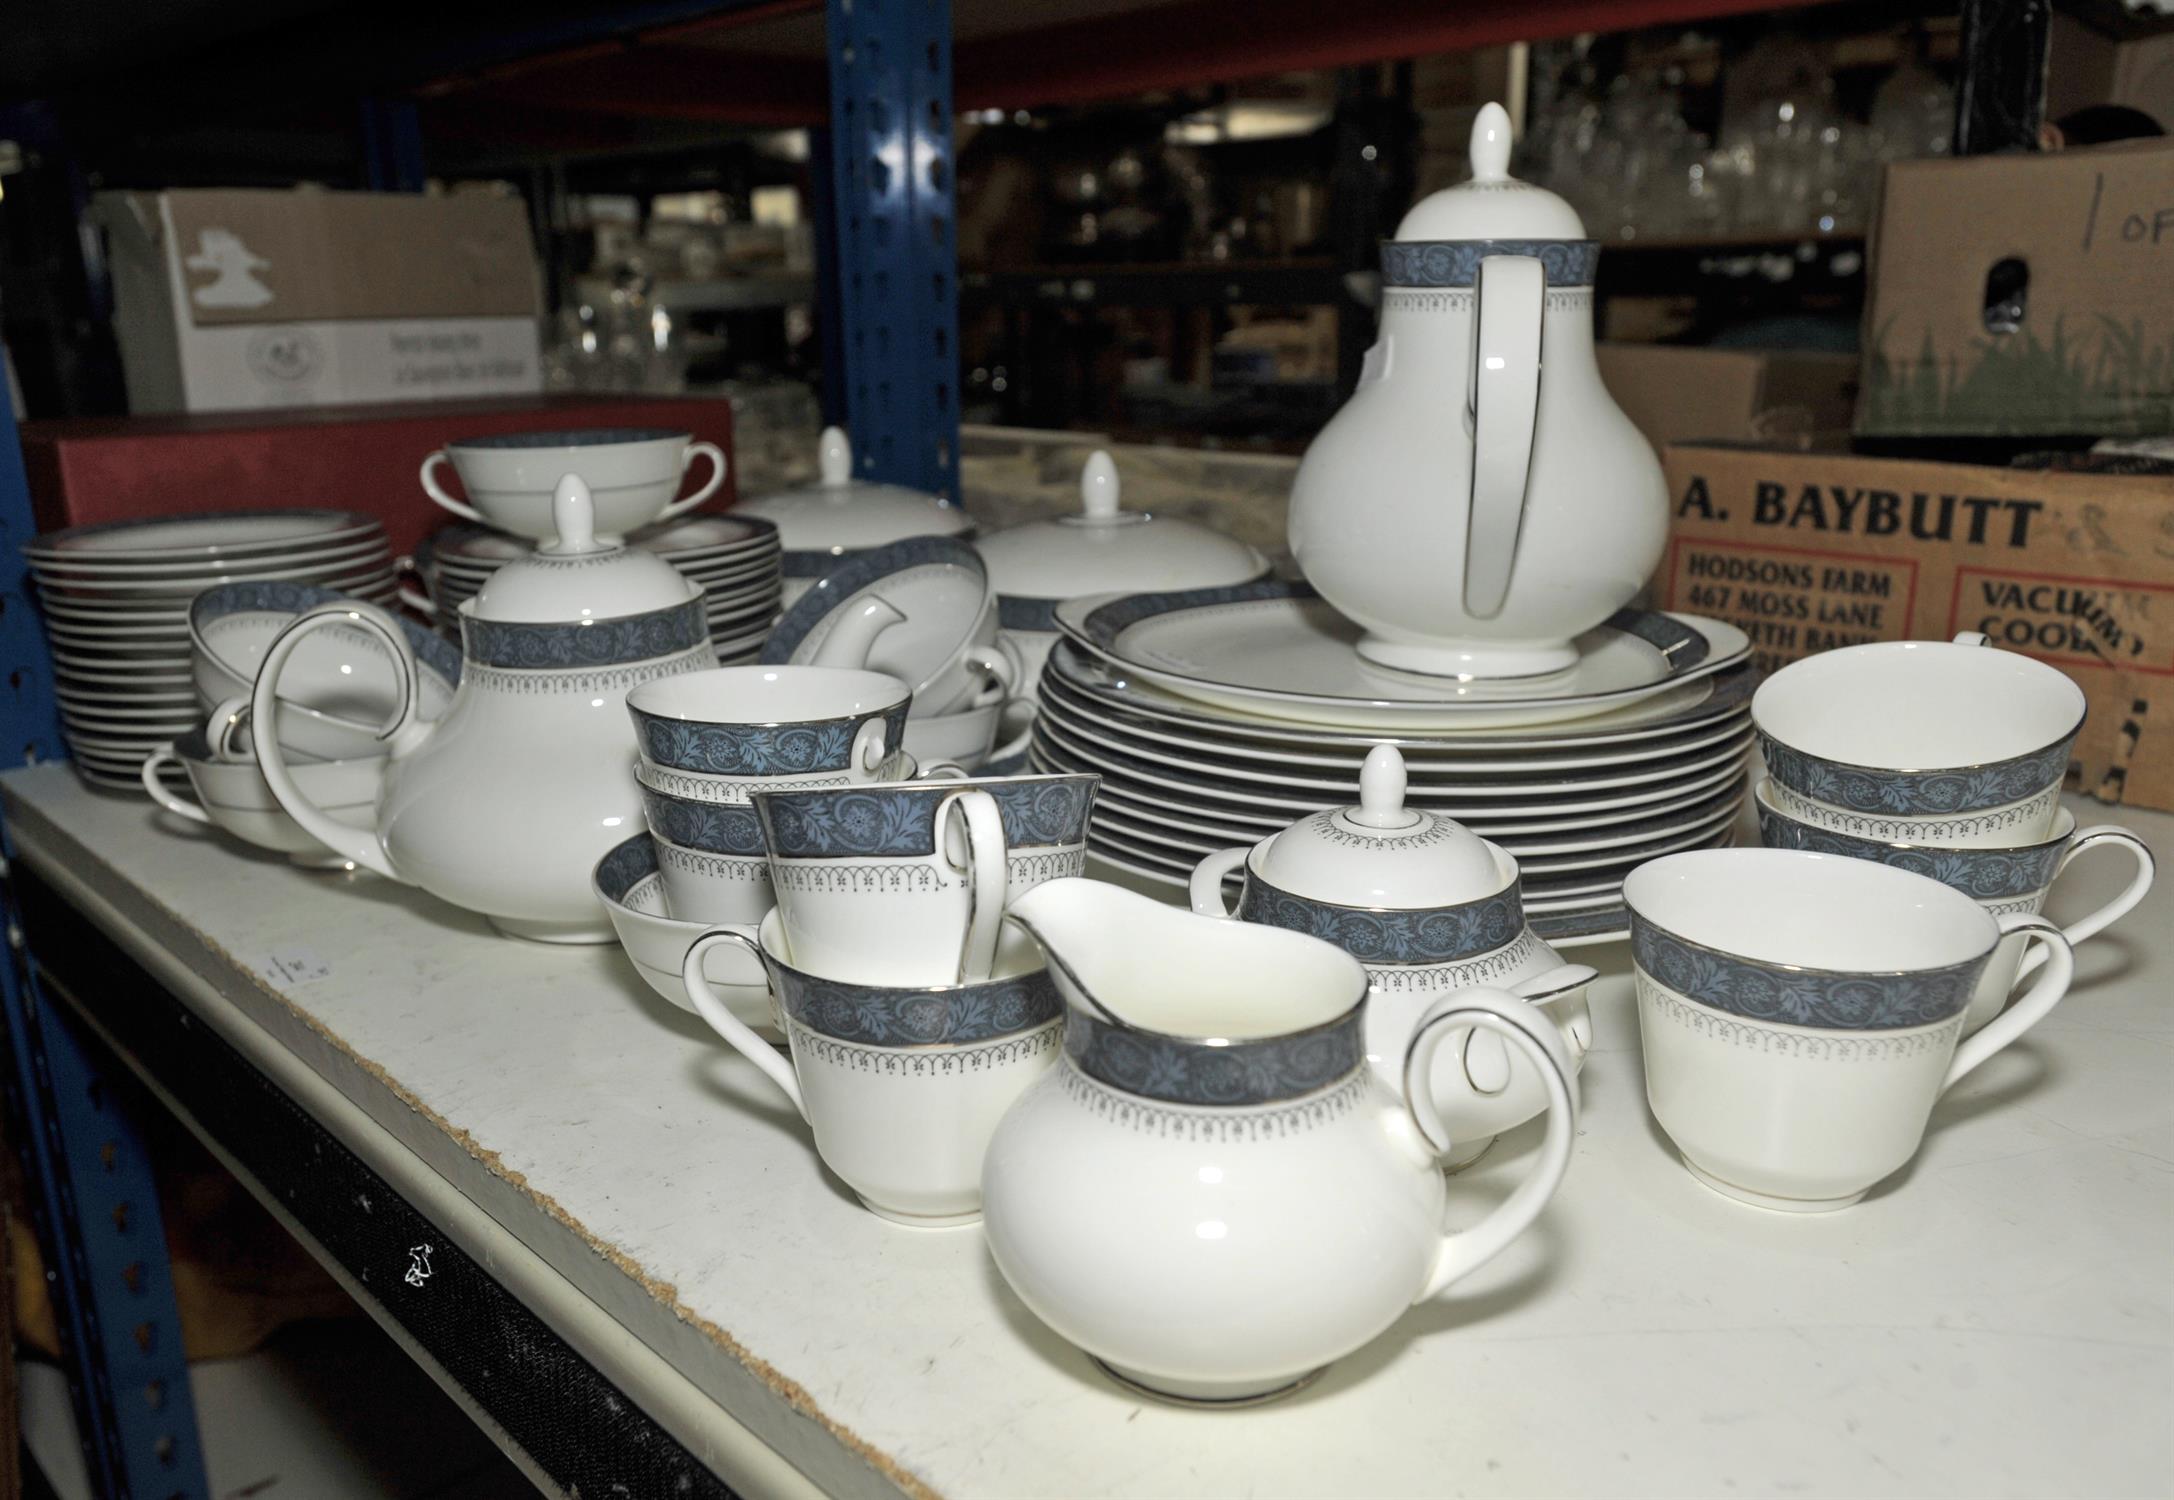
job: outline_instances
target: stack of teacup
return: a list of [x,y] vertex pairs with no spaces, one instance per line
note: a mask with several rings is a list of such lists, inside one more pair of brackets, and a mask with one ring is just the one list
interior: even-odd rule
[[[1882,642],[1836,650],[1789,665],[1760,687],[1752,706],[1769,774],[1757,791],[1765,849],[1672,854],[1639,867],[1626,883],[1649,1105],[1692,1175],[1718,1192],[1770,1209],[1815,1213],[1850,1206],[1914,1157],[1935,1103],[1946,1090],[2045,1016],[2070,988],[2073,946],[2136,906],[2152,880],[2150,853],[2125,829],[2079,829],[2058,796],[2086,705],[2081,691],[2059,671],[1966,634],[1951,642]],[[2122,895],[2065,930],[2039,914],[2054,877],[2085,848],[2124,847],[2138,868]],[[2045,970],[2011,1006],[2010,988],[2042,962]]]
[[[642,685],[628,694],[655,867],[667,913],[679,925],[707,924],[680,959],[686,997],[723,1037],[779,1083],[810,1123],[820,1157],[880,1216],[921,1228],[977,1221],[982,1150],[1005,1108],[1056,1057],[1062,1010],[1038,946],[1004,914],[1010,902],[1043,881],[1082,872],[1094,776],[924,779],[898,742],[912,695],[896,677],[842,667],[721,668]],[[734,955],[768,974],[767,1015],[717,990],[718,959]],[[643,880],[639,859],[613,851],[625,871],[599,869],[599,892],[609,904],[620,873]],[[778,1056],[763,1032],[782,1032],[790,1060]]]

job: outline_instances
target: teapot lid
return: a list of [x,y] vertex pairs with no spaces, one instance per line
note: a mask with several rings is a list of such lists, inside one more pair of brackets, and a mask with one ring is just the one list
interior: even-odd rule
[[496,570],[463,608],[475,619],[528,623],[548,623],[617,618],[668,608],[696,597],[700,590],[660,556],[596,537],[594,504],[589,488],[579,476],[568,473],[558,481],[551,506],[556,538]]
[[1589,237],[1580,217],[1567,201],[1550,191],[1509,175],[1512,130],[1509,115],[1498,102],[1483,105],[1474,123],[1469,150],[1472,177],[1466,182],[1432,193],[1409,210],[1396,230],[1396,241],[1549,240],[1583,241]]
[[1077,513],[1008,528],[976,543],[999,596],[1059,600],[1109,592],[1154,592],[1230,585],[1256,580],[1268,571],[1267,560],[1248,544],[1191,521],[1120,507],[1121,481],[1112,455],[1098,448],[1083,465],[1080,482],[1081,508]]
[[1394,746],[1380,745],[1369,752],[1361,770],[1359,806],[1314,813],[1273,836],[1256,857],[1261,877],[1288,893],[1343,906],[1408,909],[1452,906],[1483,899],[1505,888],[1517,876],[1514,860],[1449,817],[1406,805],[1407,771],[1402,757]]
[[822,431],[818,447],[819,480],[815,485],[777,492],[740,503],[734,513],[763,517],[778,525],[782,546],[789,551],[838,551],[861,550],[920,535],[951,535],[968,529],[972,522],[962,509],[943,503],[937,496],[905,486],[853,478],[853,453],[844,429],[833,426]]

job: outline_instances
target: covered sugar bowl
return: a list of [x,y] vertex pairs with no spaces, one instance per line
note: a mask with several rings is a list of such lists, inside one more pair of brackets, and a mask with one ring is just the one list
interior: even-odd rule
[[[1396,748],[1381,744],[1363,762],[1359,806],[1316,812],[1251,846],[1218,851],[1201,860],[1190,880],[1194,911],[1305,932],[1340,946],[1361,962],[1370,982],[1365,1044],[1376,1073],[1394,1089],[1409,1036],[1430,1003],[1447,994],[1483,988],[1542,1007],[1557,1025],[1573,1063],[1581,1066],[1592,1036],[1585,991],[1595,971],[1563,962],[1523,919],[1517,864],[1508,853],[1445,816],[1406,804],[1407,768]],[[1440,1047],[1431,1073],[1433,1101],[1460,1148],[1451,1166],[1469,1164],[1501,1133],[1542,1112],[1548,1100],[1544,1082],[1492,1032],[1474,1029]],[[1244,882],[1235,913],[1225,906],[1222,882],[1242,865]]]

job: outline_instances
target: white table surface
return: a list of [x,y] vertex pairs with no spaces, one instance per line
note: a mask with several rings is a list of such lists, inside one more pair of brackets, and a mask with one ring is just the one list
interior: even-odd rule
[[[2174,896],[2164,884],[2126,923],[2082,949],[2074,997],[1943,1101],[1918,1161],[1855,1209],[1817,1218],[1771,1215],[1710,1194],[1680,1168],[1645,1112],[1622,945],[1580,950],[1601,970],[1578,1149],[1562,1191],[1532,1234],[1295,1398],[1254,1412],[1194,1413],[1130,1398],[1034,1321],[1001,1283],[978,1232],[915,1233],[869,1216],[818,1166],[806,1129],[755,1069],[650,993],[615,948],[550,948],[492,936],[479,921],[381,880],[305,873],[44,766],[0,779],[15,847],[267,1070],[288,1077],[412,1199],[481,1209],[446,1226],[692,1448],[750,1494],[796,1487],[759,1441],[831,1494],[1064,1495],[2134,1495],[2174,1491]],[[1452,1184],[1452,1213],[1475,1218],[1522,1171],[1538,1133],[1528,1126]],[[2081,860],[2054,904],[2056,917],[2107,891],[2125,860]],[[2174,817],[2076,804],[2085,821],[2118,821],[2174,851]],[[282,986],[265,977],[275,953],[323,959],[329,976]]]

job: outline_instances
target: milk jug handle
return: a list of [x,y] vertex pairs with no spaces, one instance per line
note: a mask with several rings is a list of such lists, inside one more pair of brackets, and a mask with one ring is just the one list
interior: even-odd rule
[[1555,1023],[1531,1003],[1497,989],[1475,988],[1438,998],[1421,1017],[1405,1049],[1401,1079],[1412,1123],[1436,1154],[1446,1154],[1453,1146],[1427,1086],[1439,1046],[1458,1031],[1485,1030],[1496,1034],[1527,1058],[1548,1093],[1547,1125],[1538,1161],[1509,1196],[1480,1222],[1469,1229],[1442,1236],[1432,1272],[1413,1300],[1424,1301],[1490,1260],[1529,1227],[1553,1196],[1568,1166],[1576,1132],[1578,1110],[1575,1071]]
[[1541,340],[1545,311],[1545,274],[1540,260],[1529,255],[1484,256],[1476,271],[1468,404],[1465,417],[1471,439],[1471,474],[1462,599],[1467,613],[1482,619],[1498,616],[1507,600],[1526,498],[1538,410]]

